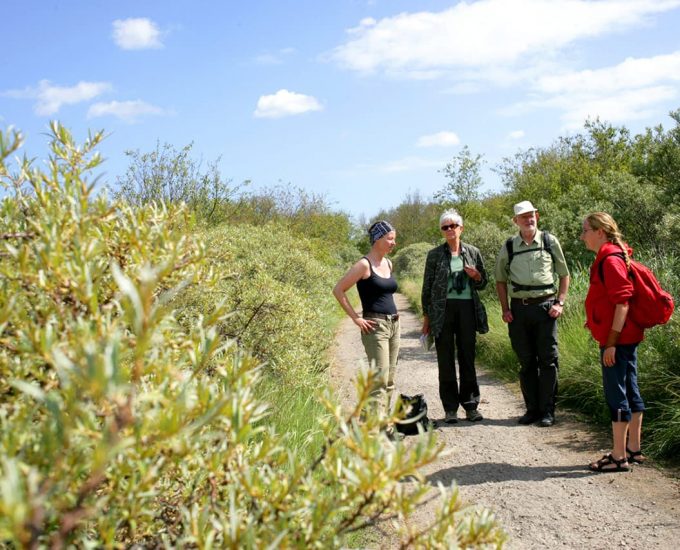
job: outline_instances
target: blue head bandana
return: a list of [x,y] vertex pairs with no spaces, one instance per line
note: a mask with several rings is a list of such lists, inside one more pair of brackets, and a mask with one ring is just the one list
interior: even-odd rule
[[378,240],[388,233],[395,230],[393,227],[388,221],[382,220],[374,223],[368,230],[370,239],[370,244],[372,245]]

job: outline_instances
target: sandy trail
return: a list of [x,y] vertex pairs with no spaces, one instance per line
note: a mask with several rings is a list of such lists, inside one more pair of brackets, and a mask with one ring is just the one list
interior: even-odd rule
[[[499,383],[478,367],[482,401],[480,408],[485,420],[473,423],[463,420],[454,425],[442,424],[443,410],[438,395],[437,368],[434,353],[423,351],[419,344],[420,321],[408,308],[407,299],[397,294],[397,304],[401,314],[402,340],[396,379],[397,392],[408,394],[425,393],[430,418],[437,421],[437,435],[453,452],[429,467],[424,473],[433,486],[440,481],[447,485],[454,480],[459,484],[461,497],[471,503],[493,509],[509,537],[507,548],[515,549],[564,548],[680,549],[680,483],[677,472],[665,471],[652,465],[634,466],[631,472],[614,474],[592,474],[586,468],[587,464],[605,452],[609,439],[558,409],[556,425],[550,428],[517,425],[516,419],[525,411],[518,388]],[[333,382],[344,402],[351,403],[354,398],[352,381],[364,355],[358,328],[347,318],[338,332],[334,353]],[[432,497],[417,512],[429,518],[437,501],[433,487]],[[384,546],[393,546],[392,541],[386,540]]]

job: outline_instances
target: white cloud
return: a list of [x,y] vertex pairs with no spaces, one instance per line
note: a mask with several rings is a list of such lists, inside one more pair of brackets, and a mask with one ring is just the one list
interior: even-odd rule
[[583,94],[588,93],[609,93],[624,89],[632,89],[645,87],[661,81],[680,81],[680,51],[671,54],[645,58],[629,58],[618,65],[601,69],[572,72],[543,77],[538,80],[537,90],[544,93],[554,93],[558,94],[573,93]]
[[47,80],[41,80],[36,88],[29,87],[23,90],[11,90],[2,94],[9,97],[36,99],[37,101],[34,107],[34,111],[37,115],[44,116],[56,115],[63,105],[71,105],[90,100],[112,89],[111,84],[104,82],[92,82],[80,81],[75,85],[70,87],[56,86],[52,84]]
[[291,92],[285,89],[281,89],[274,94],[261,96],[258,100],[256,109],[253,115],[259,118],[279,118],[288,116],[297,115],[312,111],[319,111],[323,108],[317,99],[312,96]]
[[115,42],[119,47],[125,50],[150,49],[156,49],[164,47],[161,41],[161,33],[156,23],[147,18],[127,18],[113,21],[113,28],[112,35]]
[[545,57],[548,52],[559,50],[578,40],[623,30],[643,23],[646,17],[680,6],[680,0],[604,0],[596,2],[581,0],[482,0],[475,2],[460,2],[450,9],[439,12],[404,13],[379,20],[362,20],[359,26],[348,31],[348,41],[334,50],[331,57],[344,66],[362,72],[381,71],[409,76],[457,67],[478,67],[515,63],[529,56]]
[[164,110],[140,100],[134,100],[132,101],[114,101],[106,103],[97,103],[92,105],[88,111],[88,118],[95,118],[105,116],[113,116],[129,123],[135,123],[140,117],[148,115],[161,115],[166,114]]
[[508,134],[508,138],[512,140],[517,140],[522,138],[525,136],[525,132],[522,130],[517,130],[513,131]]
[[663,102],[674,100],[680,95],[680,91],[676,83],[680,81],[680,51],[674,53],[647,58],[630,58],[617,65],[594,70],[572,71],[539,78],[534,85],[534,99],[513,106],[505,112],[511,114],[521,114],[539,108],[555,108],[563,111],[562,119],[565,128],[579,128],[586,119],[599,117],[613,123],[644,118],[655,114]]
[[446,131],[442,131],[437,133],[428,135],[421,136],[418,140],[416,144],[417,147],[446,147],[458,145],[460,141],[459,137],[454,132]]

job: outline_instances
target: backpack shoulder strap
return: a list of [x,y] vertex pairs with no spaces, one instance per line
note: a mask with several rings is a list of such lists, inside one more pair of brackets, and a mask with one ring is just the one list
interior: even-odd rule
[[543,247],[545,251],[549,253],[552,259],[553,263],[555,262],[555,257],[552,249],[552,245],[550,237],[551,237],[550,233],[545,229],[542,234]]
[[621,252],[614,252],[603,257],[600,261],[598,265],[598,273],[601,281],[604,283],[604,279],[603,264],[606,258],[610,257],[611,256],[615,256],[620,257],[625,263],[625,255]]
[[508,255],[508,268],[510,264],[511,263],[514,256],[513,247],[513,243],[514,237],[512,236],[506,240],[505,244]]

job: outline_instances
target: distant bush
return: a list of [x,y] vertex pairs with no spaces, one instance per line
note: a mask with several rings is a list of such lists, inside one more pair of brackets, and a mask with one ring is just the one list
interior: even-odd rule
[[428,243],[415,243],[399,250],[393,257],[393,265],[396,276],[400,279],[413,278],[422,278],[424,272],[425,262],[428,253],[434,246]]
[[466,224],[460,239],[478,248],[481,252],[489,279],[493,279],[494,268],[497,257],[507,238],[516,233],[516,228],[513,229],[509,224],[507,229],[502,228],[491,222],[484,221],[472,224]]

